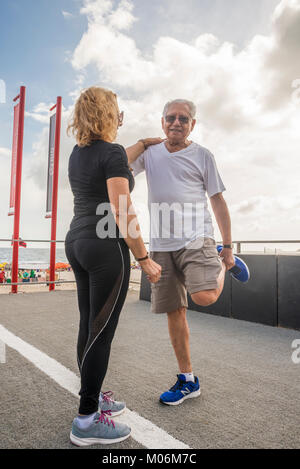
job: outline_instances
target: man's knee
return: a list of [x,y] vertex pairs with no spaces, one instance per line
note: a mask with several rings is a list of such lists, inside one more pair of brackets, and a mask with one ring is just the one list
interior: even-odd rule
[[169,319],[173,320],[180,319],[185,319],[186,317],[186,307],[181,307],[175,310],[171,311],[170,310],[167,314]]
[[194,303],[201,306],[208,306],[214,304],[217,300],[219,296],[217,289],[213,290],[205,290],[201,291],[191,294],[191,298]]
[[169,312],[168,313],[168,324],[170,333],[173,341],[179,340],[178,337],[176,339],[176,335],[180,334],[181,339],[182,338],[189,339],[189,327],[186,315],[186,311],[187,311],[186,307],[181,307],[177,309]]

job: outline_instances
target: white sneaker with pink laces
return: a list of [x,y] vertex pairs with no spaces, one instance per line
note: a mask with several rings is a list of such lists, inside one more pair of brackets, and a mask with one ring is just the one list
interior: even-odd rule
[[124,412],[126,408],[126,404],[123,402],[121,402],[113,400],[113,393],[112,391],[108,391],[106,392],[100,393],[99,404],[99,409],[104,412],[110,412],[111,417],[116,417]]

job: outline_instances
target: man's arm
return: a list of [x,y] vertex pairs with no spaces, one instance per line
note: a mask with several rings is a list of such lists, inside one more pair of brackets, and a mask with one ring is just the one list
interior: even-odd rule
[[[231,221],[229,211],[226,202],[223,197],[222,193],[218,193],[210,197],[211,206],[213,211],[219,228],[222,236],[223,244],[232,244],[231,229]],[[231,249],[224,248],[220,254],[221,257],[223,257],[228,271],[235,264],[233,254]]]

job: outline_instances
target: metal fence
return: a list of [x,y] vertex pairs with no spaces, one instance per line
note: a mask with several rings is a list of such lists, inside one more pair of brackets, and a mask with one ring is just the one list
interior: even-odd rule
[[[242,253],[242,246],[250,244],[278,244],[300,244],[300,240],[236,240],[232,242],[234,246],[234,252],[238,254]],[[0,283],[0,286],[23,285],[22,286],[32,285],[36,285],[38,282],[38,285],[62,284],[65,283],[76,283],[75,279],[73,280],[60,280],[50,281],[50,280],[35,282],[30,282]],[[62,243],[66,242],[63,240],[25,239],[19,239],[18,241],[36,243],[51,243],[53,242],[58,243]],[[4,238],[0,240],[0,242],[11,242],[15,240]],[[133,280],[130,280],[131,283],[137,284],[141,283]],[[146,245],[149,245],[149,242],[145,242]],[[217,242],[217,244],[222,244],[222,242]],[[50,251],[49,256],[50,258]]]

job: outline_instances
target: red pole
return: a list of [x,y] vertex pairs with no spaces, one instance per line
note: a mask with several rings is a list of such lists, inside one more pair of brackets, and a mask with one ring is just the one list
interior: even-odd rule
[[[18,266],[19,236],[20,212],[21,190],[22,163],[23,147],[24,120],[25,104],[25,87],[21,85],[20,90],[20,95],[14,99],[20,98],[19,105],[18,139],[17,144],[16,180],[15,195],[14,220],[13,242],[12,265],[12,283],[18,283]],[[11,293],[17,293],[17,285],[12,285]]]
[[[55,280],[55,268],[56,246],[56,238],[57,216],[57,204],[58,186],[59,164],[60,135],[61,123],[61,116],[62,98],[57,96],[56,111],[56,121],[55,134],[54,157],[53,180],[52,205],[51,230],[50,264],[50,282],[54,282]],[[55,288],[55,283],[49,283],[49,291],[54,290]]]

